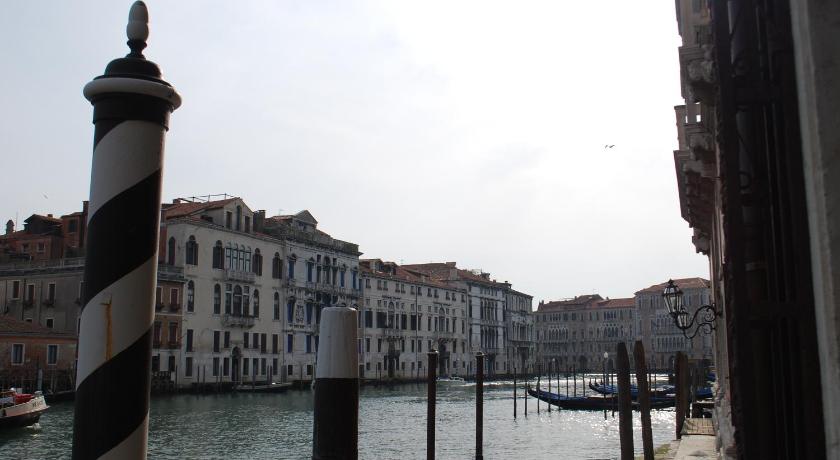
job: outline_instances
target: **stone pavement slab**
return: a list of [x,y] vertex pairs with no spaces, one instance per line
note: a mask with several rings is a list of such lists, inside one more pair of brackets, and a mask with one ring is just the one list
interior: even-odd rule
[[717,453],[715,447],[715,437],[706,435],[684,435],[681,439],[674,460],[687,460],[705,458],[717,458]]

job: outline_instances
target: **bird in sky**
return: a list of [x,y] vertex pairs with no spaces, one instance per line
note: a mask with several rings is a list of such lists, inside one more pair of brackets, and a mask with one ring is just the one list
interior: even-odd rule
[[604,149],[611,149],[615,146],[611,144],[608,144],[604,146]]

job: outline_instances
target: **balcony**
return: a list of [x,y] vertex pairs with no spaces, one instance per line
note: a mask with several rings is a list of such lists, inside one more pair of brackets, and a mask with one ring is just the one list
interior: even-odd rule
[[712,53],[714,49],[709,45],[691,45],[679,47],[679,55],[681,74],[683,86],[683,96],[686,100],[702,102],[709,104],[714,104],[716,78]]
[[230,281],[251,283],[255,282],[256,275],[252,272],[243,271],[230,269],[226,269],[224,272],[224,277],[225,281]]
[[163,310],[165,306],[164,305],[161,301],[156,301],[155,306],[155,311],[157,312]]
[[392,327],[387,327],[383,329],[383,333],[386,338],[402,338],[404,335],[404,330]]
[[55,303],[55,300],[53,299],[45,299],[41,302],[43,306],[48,307],[53,307]]
[[153,347],[154,349],[158,349],[161,348],[161,341],[159,338],[155,338],[154,340],[153,338]]
[[158,263],[158,280],[177,282],[184,283],[186,280],[183,273],[183,268],[162,263]]
[[180,311],[181,307],[180,303],[170,303],[169,306],[169,311],[172,312],[176,312]]
[[221,318],[222,325],[226,327],[235,327],[250,328],[254,326],[255,320],[253,316],[236,315],[226,314]]
[[180,349],[180,341],[174,340],[175,341],[171,340],[166,344],[166,348],[174,350],[179,349]]

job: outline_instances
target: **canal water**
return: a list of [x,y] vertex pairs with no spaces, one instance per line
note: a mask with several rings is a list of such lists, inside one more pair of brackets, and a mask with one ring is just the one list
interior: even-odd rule
[[[293,390],[283,394],[229,394],[164,396],[152,398],[149,443],[149,459],[311,459],[313,392]],[[546,405],[541,402],[538,416],[535,398],[528,398],[528,418],[524,416],[521,384],[517,418],[513,419],[512,382],[487,382],[485,386],[484,419],[484,454],[486,459],[618,459],[619,445],[618,414],[609,413],[605,421],[603,412],[546,410]],[[360,397],[359,452],[362,459],[424,459],[426,440],[426,386],[417,384],[404,384],[390,387],[362,387]],[[441,459],[467,459],[475,457],[475,384],[467,382],[441,382],[438,386],[437,424],[437,457]],[[54,404],[35,426],[0,433],[0,459],[38,459],[69,458],[72,444],[73,402]],[[674,409],[652,411],[654,445],[659,446],[674,438]],[[638,412],[634,412],[634,431],[636,452],[641,452],[641,430]]]

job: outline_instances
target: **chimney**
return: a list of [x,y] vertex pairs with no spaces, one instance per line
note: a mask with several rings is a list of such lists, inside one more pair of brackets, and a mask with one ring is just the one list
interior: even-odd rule
[[265,220],[266,212],[265,210],[259,210],[254,212],[253,217],[253,228],[254,232],[263,232]]
[[53,218],[53,214],[49,213],[47,215],[48,218]]
[[5,234],[8,235],[14,232],[14,229],[15,225],[13,220],[9,219],[6,224],[6,230]]
[[445,262],[445,265],[452,267],[456,267],[456,262]]

